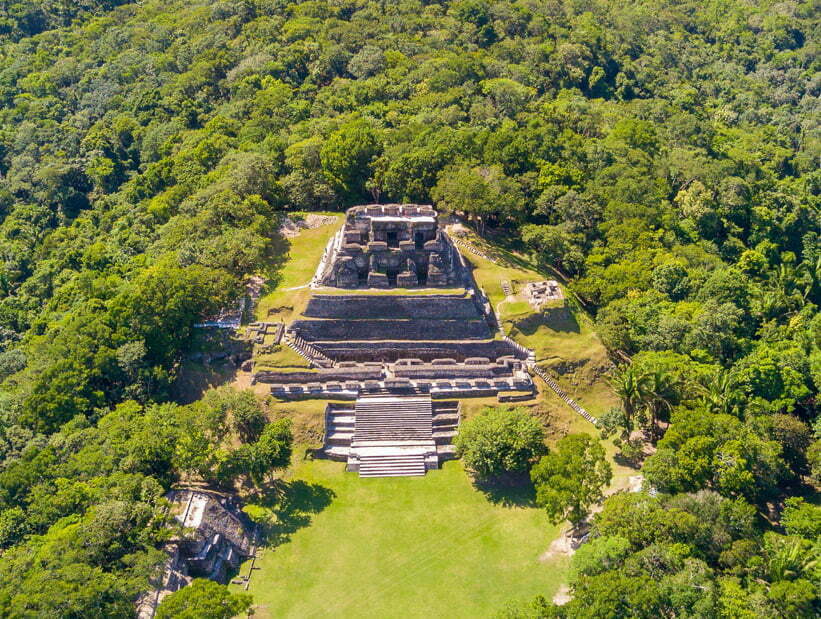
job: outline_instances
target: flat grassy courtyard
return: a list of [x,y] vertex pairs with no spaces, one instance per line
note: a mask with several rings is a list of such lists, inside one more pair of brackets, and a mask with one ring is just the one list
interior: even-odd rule
[[446,463],[442,469],[416,478],[360,479],[357,474],[345,473],[343,463],[318,460],[307,462],[299,451],[288,474],[278,521],[252,575],[250,587],[259,617],[491,617],[511,599],[527,599],[539,594],[552,597],[564,578],[568,560],[543,556],[560,529],[549,524],[544,514],[532,505],[529,492],[487,494],[474,488],[458,461]]

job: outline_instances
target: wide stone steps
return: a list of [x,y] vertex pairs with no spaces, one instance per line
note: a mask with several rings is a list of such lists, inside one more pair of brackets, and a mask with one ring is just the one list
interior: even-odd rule
[[426,470],[425,461],[423,456],[414,454],[415,455],[385,455],[363,456],[360,461],[359,470],[360,477],[386,477],[409,476],[421,476],[425,474]]
[[442,445],[451,443],[455,437],[457,433],[455,429],[454,430],[438,431],[434,431],[433,436],[434,442],[438,445],[442,444]]
[[341,446],[350,445],[353,437],[353,431],[345,432],[337,431],[333,431],[328,434],[326,439],[327,445]]
[[376,396],[358,398],[355,407],[355,422],[353,442],[358,443],[373,441],[397,441],[432,440],[432,405],[429,397],[409,397],[401,398]]
[[456,412],[452,413],[442,414],[437,414],[433,416],[432,422],[435,430],[437,426],[458,425],[459,418],[459,414]]

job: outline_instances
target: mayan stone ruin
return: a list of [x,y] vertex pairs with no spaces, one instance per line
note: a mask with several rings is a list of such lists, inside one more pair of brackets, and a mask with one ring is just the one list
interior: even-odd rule
[[445,287],[461,283],[461,275],[453,245],[439,225],[436,211],[428,205],[364,205],[348,209],[344,226],[336,238],[332,253],[320,278],[321,284],[341,288],[378,288]]
[[346,461],[348,470],[367,476],[419,475],[455,454],[451,443],[460,417],[457,398],[532,394],[533,384],[527,367],[532,353],[501,334],[491,304],[473,280],[470,267],[440,224],[436,210],[425,205],[368,205],[349,208],[343,226],[329,242],[310,285],[311,295],[304,308],[284,330],[282,342],[308,361],[309,369],[282,371],[272,368],[253,373],[253,382],[270,384],[271,393],[278,397],[308,397],[355,401],[349,407],[328,406],[325,428],[325,456]]
[[153,583],[154,588],[140,596],[137,602],[137,619],[151,619],[163,598],[189,584],[195,578],[206,578],[225,584],[243,560],[253,554],[252,525],[233,497],[204,489],[179,489],[170,491],[166,496],[170,506],[170,512],[182,528],[182,535],[171,539],[164,547],[166,558],[162,572]]

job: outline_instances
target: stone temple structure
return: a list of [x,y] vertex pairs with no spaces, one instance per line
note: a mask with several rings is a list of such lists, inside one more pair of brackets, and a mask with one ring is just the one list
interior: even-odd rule
[[346,461],[348,469],[364,476],[418,475],[455,454],[451,442],[459,424],[459,397],[525,396],[534,390],[528,367],[532,353],[499,333],[498,323],[488,300],[472,279],[470,267],[441,226],[431,206],[409,205],[372,205],[349,208],[344,225],[329,243],[311,284],[312,294],[300,316],[286,327],[284,342],[309,362],[312,368],[299,371],[262,370],[253,375],[254,382],[271,384],[271,392],[278,397],[320,397],[335,401],[354,400],[353,406],[329,405],[325,416],[325,456]]
[[341,288],[444,287],[461,284],[461,275],[455,249],[445,233],[439,228],[437,213],[428,205],[364,205],[348,209],[344,227],[335,240],[330,257],[320,278],[322,284]]
[[139,597],[135,606],[138,619],[151,619],[163,598],[189,584],[195,578],[206,578],[225,584],[231,574],[239,567],[240,563],[254,552],[251,529],[252,524],[232,497],[201,489],[179,489],[170,491],[165,498],[169,501],[171,514],[183,528],[183,535],[170,539],[165,545],[166,560],[162,572],[153,583],[154,588]]

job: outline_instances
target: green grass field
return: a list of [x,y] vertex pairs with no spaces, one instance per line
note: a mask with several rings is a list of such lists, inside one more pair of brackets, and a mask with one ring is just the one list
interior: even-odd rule
[[541,594],[551,597],[564,579],[567,560],[541,558],[558,532],[541,511],[531,506],[532,497],[525,491],[511,496],[486,494],[473,487],[459,462],[446,463],[442,469],[417,478],[361,479],[355,474],[345,472],[343,463],[317,460],[296,462],[287,476],[288,485],[271,544],[257,560],[249,589],[257,606],[255,617],[491,617],[511,599],[526,599]]
[[342,217],[338,217],[336,222],[301,231],[298,236],[283,241],[289,246],[283,257],[283,263],[275,267],[274,271],[276,275],[273,286],[264,292],[257,305],[257,317],[261,320],[279,319],[288,321],[301,312],[310,296],[310,291],[307,287],[294,290],[289,290],[309,284],[317,268],[328,241],[339,228]]

